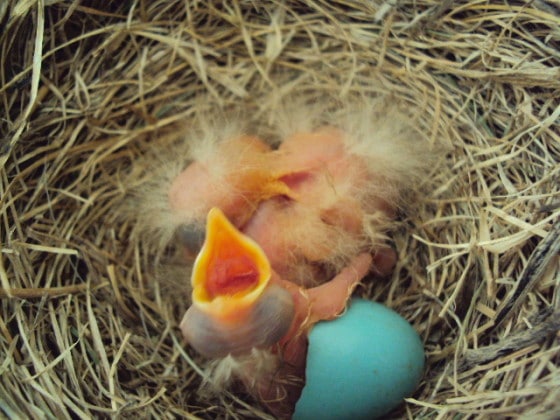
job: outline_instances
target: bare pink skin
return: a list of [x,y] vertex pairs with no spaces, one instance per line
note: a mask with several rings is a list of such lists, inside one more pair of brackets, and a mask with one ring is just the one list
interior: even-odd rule
[[186,221],[203,222],[209,210],[213,207],[219,207],[233,224],[239,226],[245,223],[255,211],[257,203],[272,196],[288,192],[285,186],[275,180],[268,163],[269,156],[271,152],[270,146],[255,137],[244,136],[223,142],[218,151],[219,155],[212,160],[192,163],[174,179],[168,193],[169,203],[172,210]]
[[[344,144],[344,134],[334,127],[324,127],[315,131],[294,134],[283,141],[278,150],[272,150],[267,144],[255,137],[240,137],[220,144],[216,157],[204,162],[194,162],[175,178],[169,192],[169,202],[175,217],[186,222],[203,222],[209,209],[218,206],[236,227],[259,243],[270,260],[272,267],[283,277],[302,285],[316,285],[325,281],[316,263],[324,263],[340,255],[353,256],[360,250],[344,248],[363,241],[363,223],[364,211],[380,210],[391,217],[394,210],[381,197],[370,197],[365,204],[357,198],[366,185],[375,181],[375,175],[368,173],[365,163],[357,156],[348,153]],[[390,253],[383,248],[379,255],[386,255],[391,259]],[[375,263],[392,266],[392,262],[385,264],[377,257]],[[382,267],[379,272],[387,272]]]
[[292,294],[295,304],[296,314],[290,330],[279,343],[275,350],[281,356],[282,362],[280,370],[272,377],[261,377],[254,387],[248,387],[251,392],[268,407],[271,412],[279,418],[290,418],[302,390],[305,381],[294,382],[292,378],[304,378],[308,343],[307,336],[313,325],[320,321],[331,320],[342,314],[354,289],[368,272],[372,262],[372,258],[369,254],[363,253],[354,258],[349,265],[330,281],[314,288],[306,289],[300,287],[289,281],[284,280],[275,275],[272,280],[277,282]]
[[[222,145],[216,161],[194,162],[175,179],[169,192],[170,207],[178,219],[188,221],[203,221],[211,207],[219,207],[230,221],[242,232],[252,238],[261,246],[270,262],[274,273],[271,281],[280,285],[290,292],[295,304],[296,314],[290,330],[272,350],[281,357],[281,367],[274,377],[260,377],[253,387],[248,382],[254,379],[249,371],[245,383],[248,390],[261,401],[279,418],[289,418],[301,393],[304,381],[308,333],[315,323],[336,318],[343,312],[354,288],[370,270],[381,277],[390,274],[396,262],[396,252],[388,247],[378,246],[370,256],[370,244],[364,243],[364,213],[379,210],[391,218],[395,210],[388,204],[393,198],[369,197],[365,200],[359,197],[367,186],[378,179],[377,175],[369,173],[364,161],[346,150],[342,132],[332,127],[325,127],[310,133],[298,133],[284,140],[278,150],[272,150],[264,142],[252,137],[235,139]],[[348,258],[349,264],[329,280],[318,267],[341,254]],[[355,248],[343,248],[347,243],[359,245]],[[287,381],[299,377],[301,381]]]

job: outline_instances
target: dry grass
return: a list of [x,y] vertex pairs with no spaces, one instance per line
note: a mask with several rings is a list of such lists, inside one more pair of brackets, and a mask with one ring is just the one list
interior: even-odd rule
[[560,272],[558,264],[560,199],[560,4],[556,1],[380,1],[250,2],[144,1],[9,0],[0,3],[0,130],[3,138],[0,149],[0,415],[10,418],[141,417],[265,418],[265,414],[242,396],[225,395],[209,401],[196,394],[200,381],[195,358],[182,346],[177,325],[187,305],[187,290],[177,294],[156,273],[155,259],[167,255],[134,233],[135,220],[117,222],[114,213],[134,186],[128,181],[137,161],[152,150],[172,145],[171,129],[206,109],[242,104],[259,116],[274,97],[296,92],[337,96],[391,94],[402,103],[421,111],[418,124],[428,142],[449,151],[445,165],[433,178],[430,193],[405,214],[393,236],[401,257],[391,282],[367,285],[368,295],[394,308],[410,320],[424,339],[428,355],[427,373],[415,395],[393,415],[400,418],[560,418]]

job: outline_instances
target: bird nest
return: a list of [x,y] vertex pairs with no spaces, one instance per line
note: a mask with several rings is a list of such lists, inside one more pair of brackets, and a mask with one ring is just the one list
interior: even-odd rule
[[[271,418],[256,402],[241,394],[200,395],[201,361],[182,341],[177,325],[189,304],[188,277],[182,283],[172,280],[184,267],[173,262],[175,247],[142,233],[143,208],[131,212],[129,196],[154,187],[150,177],[154,166],[177,165],[177,139],[188,143],[188,125],[208,110],[246,109],[253,119],[265,119],[274,101],[294,94],[320,97],[384,97],[410,110],[419,138],[438,158],[438,166],[423,176],[422,193],[412,194],[390,235],[400,257],[391,279],[365,282],[357,292],[389,306],[408,319],[423,339],[427,355],[427,370],[416,392],[390,415],[395,418],[560,418],[560,272],[558,263],[560,198],[560,7],[558,1],[398,1],[260,2],[9,0],[0,4],[0,98],[2,106],[0,164],[0,413],[10,418],[83,418],[100,417]],[[161,154],[166,159],[145,158]]]

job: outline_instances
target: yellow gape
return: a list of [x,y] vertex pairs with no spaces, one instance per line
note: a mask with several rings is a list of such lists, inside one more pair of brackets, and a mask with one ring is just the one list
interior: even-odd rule
[[269,260],[258,244],[235,228],[218,208],[212,208],[207,216],[206,240],[195,262],[192,273],[193,303],[187,312],[181,324],[183,333],[190,345],[206,357],[222,357],[228,354],[241,354],[251,349],[271,346],[281,339],[289,329],[294,316],[294,305],[290,293],[279,286],[270,283],[271,271]]

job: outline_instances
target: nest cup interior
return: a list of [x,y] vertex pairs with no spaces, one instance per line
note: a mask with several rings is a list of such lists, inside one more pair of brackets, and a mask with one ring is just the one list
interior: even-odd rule
[[[436,166],[414,184],[389,235],[398,253],[398,263],[390,280],[367,279],[357,293],[395,309],[417,329],[427,349],[426,373],[415,394],[390,415],[395,418],[471,418],[521,416],[528,418],[560,417],[560,298],[559,293],[560,137],[558,129],[560,102],[560,8],[555,0],[470,2],[466,1],[276,2],[259,4],[248,1],[43,1],[10,0],[0,5],[0,298],[0,413],[10,418],[87,418],[110,415],[129,416],[224,418],[270,418],[258,403],[239,393],[200,394],[202,359],[183,344],[178,325],[190,302],[189,271],[174,237],[164,186],[188,163],[189,135],[215,124],[204,115],[222,113],[228,121],[246,120],[248,134],[260,134],[274,144],[285,134],[277,130],[274,110],[291,95],[314,104],[326,98],[329,113],[351,98],[389,101],[408,115],[419,141],[438,155]],[[306,122],[304,117],[285,122],[291,129]],[[221,134],[240,129],[231,122]]]

